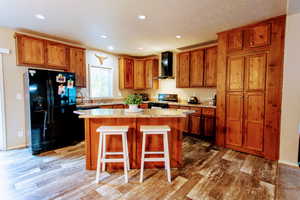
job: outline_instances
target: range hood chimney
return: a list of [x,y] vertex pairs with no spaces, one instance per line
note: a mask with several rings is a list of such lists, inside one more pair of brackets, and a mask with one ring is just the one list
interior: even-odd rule
[[161,79],[174,78],[173,75],[173,53],[169,51],[165,52],[163,52],[161,58],[161,75],[157,78]]

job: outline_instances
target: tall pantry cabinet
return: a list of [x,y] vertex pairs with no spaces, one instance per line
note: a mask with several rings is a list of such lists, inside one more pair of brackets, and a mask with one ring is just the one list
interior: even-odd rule
[[220,33],[218,35],[218,58],[217,81],[217,130],[216,141],[218,145],[236,150],[259,155],[271,160],[278,160],[279,156],[279,141],[281,102],[283,63],[284,34],[285,30],[285,16],[280,16],[255,24]]

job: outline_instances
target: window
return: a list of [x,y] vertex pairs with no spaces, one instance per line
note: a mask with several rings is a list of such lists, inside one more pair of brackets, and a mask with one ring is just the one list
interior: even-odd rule
[[93,98],[112,97],[113,95],[113,68],[109,67],[95,66],[89,66],[90,82],[89,80],[90,86],[90,96]]

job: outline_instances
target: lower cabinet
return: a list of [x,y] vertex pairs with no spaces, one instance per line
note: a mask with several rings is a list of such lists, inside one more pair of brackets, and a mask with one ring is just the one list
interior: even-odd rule
[[144,109],[148,109],[148,104],[147,103],[143,103],[139,105],[139,108]]

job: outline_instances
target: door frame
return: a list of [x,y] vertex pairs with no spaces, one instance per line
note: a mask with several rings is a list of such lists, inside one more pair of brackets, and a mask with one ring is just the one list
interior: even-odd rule
[[0,109],[2,112],[0,113],[1,117],[2,130],[0,130],[2,134],[0,134],[1,139],[0,142],[0,150],[7,150],[6,131],[6,119],[5,100],[5,93],[4,86],[5,86],[4,82],[4,78],[3,61],[3,56],[4,54],[8,54],[10,53],[9,49],[0,48],[0,86],[0,103],[1,109]]

